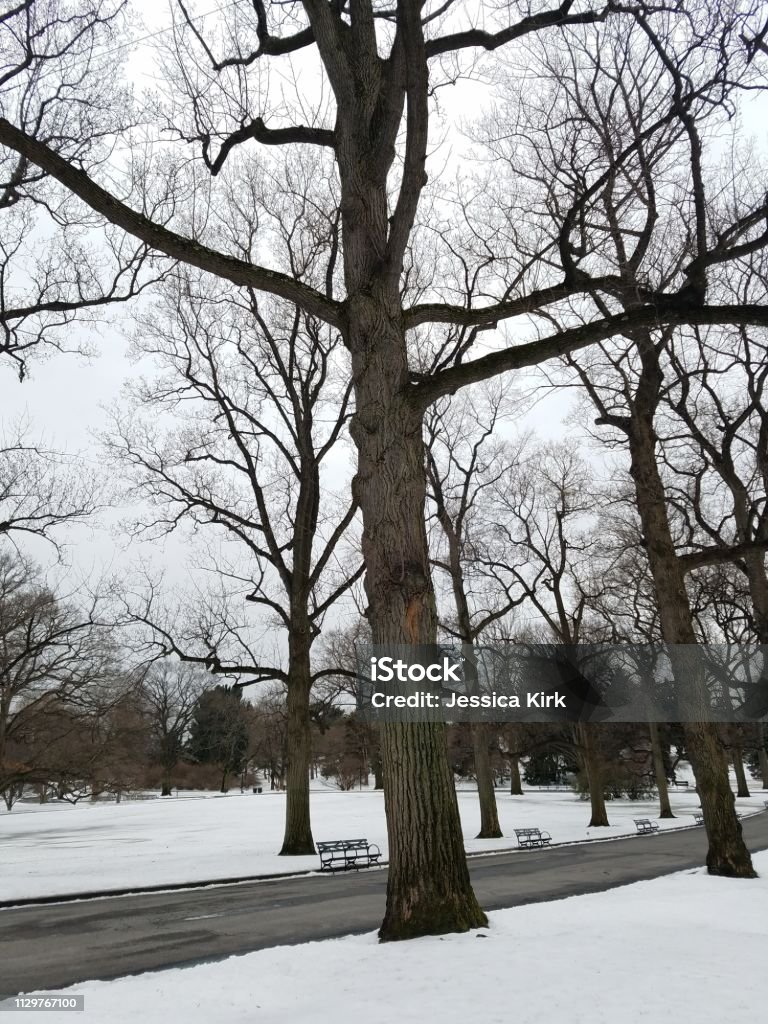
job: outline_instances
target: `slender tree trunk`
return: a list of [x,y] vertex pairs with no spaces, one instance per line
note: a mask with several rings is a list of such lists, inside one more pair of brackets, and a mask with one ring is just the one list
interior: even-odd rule
[[662,747],[659,734],[658,723],[649,721],[649,729],[651,744],[654,771],[659,797],[660,812],[658,816],[662,819],[670,819],[675,817],[671,807],[668,785]]
[[[374,644],[435,645],[437,637],[436,609],[430,574],[425,523],[426,474],[423,459],[422,412],[411,405],[407,349],[400,321],[399,291],[394,280],[390,295],[352,294],[349,299],[349,334],[356,403],[351,429],[359,456],[354,491],[362,512],[366,586]],[[463,931],[488,923],[472,890],[464,850],[457,798],[447,755],[446,729],[444,723],[385,723],[381,742],[390,861],[386,912],[379,934],[382,940],[404,939],[421,935]],[[370,262],[371,252],[347,247],[345,258]],[[386,220],[386,202],[376,214]]]
[[510,783],[510,795],[523,795],[520,768],[520,762],[518,756],[511,756],[510,761],[511,780]]
[[[766,574],[764,557],[762,553],[748,556],[745,561],[755,621],[755,629],[758,641],[765,649],[768,644],[768,574]],[[765,723],[759,720],[756,724],[757,734],[757,751],[759,768],[763,790],[768,790],[768,752],[766,752]],[[766,677],[765,669],[767,659],[763,654],[763,678]],[[750,536],[744,531],[745,538]]]
[[474,763],[481,817],[480,833],[475,837],[479,839],[492,838],[501,838],[503,834],[500,827],[495,793],[493,773],[491,767],[489,745],[489,730],[487,724],[482,722],[473,723],[472,732]]
[[[635,486],[637,505],[658,606],[662,635],[668,645],[695,645],[697,641],[680,561],[676,553],[669,523],[665,494],[655,456],[656,437],[653,428],[653,417],[660,379],[657,358],[648,339],[639,345],[643,369],[629,433],[630,470]],[[741,825],[736,816],[734,798],[729,785],[727,758],[716,726],[708,721],[684,722],[684,734],[700,797],[708,841],[707,867],[711,874],[740,877],[755,877],[749,852],[744,842]],[[706,700],[702,684],[692,677],[683,647],[679,650],[669,649],[676,685],[694,701]]]
[[[461,538],[454,523],[443,504],[441,493],[440,498],[438,516],[448,543],[450,572],[458,625],[458,635],[461,639],[464,659],[464,679],[468,694],[476,695],[478,688],[477,666],[474,651],[474,637],[469,604],[466,592],[462,561]],[[489,730],[484,722],[473,723],[472,731],[473,756],[481,821],[478,839],[502,837],[496,802],[494,783],[489,754]]]
[[164,766],[161,787],[161,796],[168,796],[172,795],[172,781],[171,777],[172,771],[172,766]]
[[742,798],[750,798],[750,793],[744,768],[743,757],[743,752],[741,746],[737,746],[732,749],[731,756],[737,783],[737,797]]
[[762,781],[762,786],[763,790],[768,790],[768,755],[765,744],[765,728],[764,723],[760,722],[757,725],[757,749],[759,769]]
[[311,755],[311,734],[309,712],[309,705],[311,685],[309,623],[298,622],[296,629],[292,630],[289,642],[289,681],[287,689],[287,762],[285,775],[286,787],[286,813],[284,839],[280,854],[284,856],[313,855],[315,848],[311,829],[309,780]]
[[602,769],[602,761],[594,730],[594,725],[590,723],[578,723],[576,727],[579,742],[580,754],[589,789],[591,809],[591,817],[588,827],[606,827],[610,824],[608,819],[604,796],[604,789]]

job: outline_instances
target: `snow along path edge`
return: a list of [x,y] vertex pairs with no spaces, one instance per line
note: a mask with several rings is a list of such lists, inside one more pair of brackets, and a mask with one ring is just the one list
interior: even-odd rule
[[[0,901],[0,910],[70,903],[157,893],[182,891],[250,883],[297,877],[322,877],[320,870],[310,871],[302,870],[269,873],[173,883],[160,883],[149,886],[139,886],[32,897],[13,898]],[[643,833],[629,832],[624,834],[550,843],[545,849],[591,844],[607,843],[642,837]],[[495,850],[466,852],[466,858],[471,859],[499,856],[517,852],[531,852],[526,848],[512,846]],[[701,825],[681,824],[653,834],[661,836],[687,830],[699,829]],[[768,812],[766,808],[739,815],[741,821]],[[388,868],[389,861],[381,861],[376,865],[361,870],[372,871]]]

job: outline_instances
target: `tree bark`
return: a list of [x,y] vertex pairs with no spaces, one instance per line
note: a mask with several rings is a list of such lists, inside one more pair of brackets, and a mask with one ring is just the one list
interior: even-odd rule
[[668,785],[662,747],[659,734],[658,723],[649,721],[649,729],[655,778],[658,792],[660,809],[659,818],[664,819],[670,819],[675,817],[671,807]]
[[486,723],[478,722],[472,725],[473,754],[481,819],[480,830],[476,838],[480,839],[491,838],[501,838],[503,834],[500,827],[495,793],[493,773],[491,767],[489,747],[489,731]]
[[[351,432],[359,454],[354,486],[364,522],[362,542],[366,568],[365,583],[374,644],[435,645],[437,638],[437,618],[430,573],[425,521],[426,474],[423,459],[422,414],[411,405],[406,342],[400,321],[399,296],[396,288],[389,293],[351,295],[349,339],[356,396]],[[379,934],[382,941],[466,930],[488,923],[470,885],[454,783],[447,756],[446,729],[443,723],[386,723],[382,729],[385,803],[388,827],[390,861],[386,912]],[[372,254],[353,250],[344,255],[368,263]],[[386,223],[386,202],[379,212]]]
[[286,793],[286,811],[284,836],[280,856],[312,855],[316,852],[311,829],[309,780],[311,755],[311,733],[309,711],[311,680],[309,630],[309,622],[296,622],[296,628],[292,629],[289,641],[289,677],[287,693],[286,769],[285,773]]
[[519,758],[513,755],[510,759],[511,782],[510,780],[510,795],[523,795]]
[[374,772],[374,790],[383,790],[384,786],[382,766],[380,760],[377,759],[373,766]]
[[[647,337],[638,344],[643,367],[629,431],[630,472],[634,482],[638,510],[657,601],[662,635],[668,645],[696,645],[697,641],[681,564],[676,552],[668,518],[665,494],[656,459],[653,419],[661,377],[658,362],[651,340]],[[740,877],[755,877],[750,855],[743,839],[741,824],[736,816],[734,798],[730,789],[726,754],[715,725],[704,721],[684,722],[684,734],[700,797],[708,841],[707,867],[710,874]],[[694,701],[706,699],[701,687],[689,672],[684,647],[679,651],[669,648],[676,685]]]
[[576,728],[579,744],[579,751],[588,784],[591,808],[591,817],[588,827],[606,827],[610,825],[605,804],[601,758],[594,731],[594,725],[590,723],[578,723]]
[[750,793],[744,768],[742,747],[737,746],[732,749],[731,756],[736,777],[737,787],[737,797],[742,798],[750,798]]

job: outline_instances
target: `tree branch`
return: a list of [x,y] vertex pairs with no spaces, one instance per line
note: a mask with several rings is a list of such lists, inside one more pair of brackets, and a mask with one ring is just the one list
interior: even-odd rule
[[547,27],[559,27],[568,25],[591,24],[604,21],[612,9],[612,4],[608,3],[600,11],[586,12],[579,14],[567,14],[573,4],[573,0],[567,0],[555,9],[526,17],[516,24],[494,33],[475,28],[454,33],[428,41],[426,45],[426,56],[430,58],[448,52],[469,48],[479,48],[492,51],[514,40]]
[[236,146],[250,140],[256,141],[264,145],[275,146],[289,144],[311,144],[333,148],[335,144],[335,134],[333,130],[297,125],[275,129],[267,127],[260,116],[228,135],[221,144],[214,160],[210,159],[210,136],[202,137],[202,156],[213,177],[218,175],[231,151]]
[[735,545],[729,546],[718,545],[708,546],[698,551],[678,556],[685,573],[702,567],[726,563],[732,563],[750,554],[768,551],[768,540],[761,541],[750,541]]
[[156,223],[116,198],[92,180],[85,172],[74,167],[52,149],[19,129],[0,116],[0,144],[5,145],[26,157],[62,184],[104,218],[153,248],[173,258],[244,287],[249,286],[285,298],[336,327],[342,328],[344,319],[341,304],[288,275],[246,262],[200,244]]
[[410,396],[415,405],[425,408],[441,396],[453,393],[461,387],[487,379],[500,373],[535,365],[576,351],[612,337],[641,329],[651,330],[688,324],[705,325],[750,324],[768,327],[768,306],[753,304],[690,307],[681,301],[677,306],[670,304],[667,309],[651,307],[607,317],[599,321],[564,330],[543,339],[499,351],[469,362],[442,371],[434,376],[421,379],[416,374]]

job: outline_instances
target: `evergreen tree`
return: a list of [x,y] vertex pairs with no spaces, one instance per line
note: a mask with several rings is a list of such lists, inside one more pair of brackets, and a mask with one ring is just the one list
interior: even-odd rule
[[231,774],[240,772],[244,769],[249,743],[247,709],[243,703],[241,690],[225,686],[218,686],[203,693],[197,700],[190,728],[190,737],[187,748],[188,754],[196,763],[217,765],[221,771],[221,793],[228,792],[227,779]]

